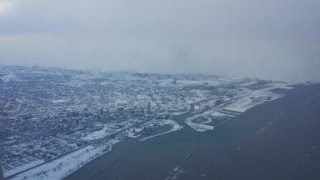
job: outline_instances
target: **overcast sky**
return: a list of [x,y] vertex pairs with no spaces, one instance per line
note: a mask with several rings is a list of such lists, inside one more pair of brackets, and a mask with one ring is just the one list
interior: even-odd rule
[[320,80],[320,0],[0,0],[0,65],[33,65],[63,67],[75,69],[97,69],[115,71],[121,70],[147,72],[180,73],[195,72],[256,77],[266,79],[289,80]]

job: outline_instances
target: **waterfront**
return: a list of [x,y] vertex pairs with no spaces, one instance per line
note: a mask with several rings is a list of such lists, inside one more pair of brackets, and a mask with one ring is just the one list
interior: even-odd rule
[[185,118],[180,117],[178,122],[185,126],[183,130],[157,137],[144,142],[134,141],[120,143],[114,146],[113,151],[104,155],[84,166],[66,179],[166,179],[179,166],[183,163],[195,146],[197,147],[191,158],[181,167],[182,173],[179,175],[180,179],[320,179],[320,172],[316,170],[320,163],[320,144],[319,140],[320,134],[318,130],[320,113],[320,85],[315,85],[297,88],[291,91],[283,98],[254,107],[241,115],[225,123],[211,131],[200,133],[193,130],[183,123]]

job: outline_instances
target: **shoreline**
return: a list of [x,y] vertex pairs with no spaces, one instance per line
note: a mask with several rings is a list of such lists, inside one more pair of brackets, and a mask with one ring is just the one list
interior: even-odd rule
[[[273,101],[256,106],[252,108],[235,119],[235,121],[227,121],[213,131],[208,131],[208,133],[199,133],[194,131],[189,127],[177,132],[173,135],[161,136],[145,142],[135,141],[129,143],[125,142],[117,144],[115,150],[96,159],[70,175],[65,179],[76,179],[89,169],[98,169],[84,177],[97,177],[97,179],[123,177],[128,177],[144,179],[148,177],[156,179],[160,177],[169,177],[167,172],[175,168],[183,158],[194,145],[198,145],[199,149],[194,158],[198,158],[208,151],[202,143],[206,144],[210,142],[221,141],[221,137],[225,137],[226,144],[221,147],[214,145],[215,149],[209,150],[218,153],[214,155],[220,161],[226,158],[231,159],[244,153],[247,148],[239,142],[233,145],[232,141],[239,139],[240,137],[231,138],[236,134],[229,130],[236,130],[240,132],[244,131],[246,136],[251,134],[253,139],[260,138],[265,138],[266,134],[270,134],[270,130],[277,127],[278,124],[283,122],[279,120],[274,120],[271,124],[269,119],[262,114],[254,118],[257,112],[263,112],[268,115],[286,119],[288,113],[284,117],[283,110],[276,107],[283,107],[285,110],[287,106],[295,108],[296,105],[288,102],[295,101],[299,101],[293,99],[303,99],[295,94],[302,92],[314,91],[315,87],[319,87],[319,85],[314,86],[300,87],[287,93],[290,95]],[[193,168],[200,168],[205,165],[196,166],[198,160],[192,158],[190,162]],[[148,176],[144,175],[140,173],[143,168],[148,168]],[[225,155],[219,157],[220,151],[226,147],[230,149],[227,151],[223,151]],[[266,126],[265,132],[261,134],[256,134],[257,131]],[[204,179],[211,177],[216,177],[206,171]],[[157,162],[154,167],[149,167],[146,165],[151,162]],[[316,93],[309,95],[308,93],[302,95],[306,97],[310,96],[317,97]],[[187,173],[191,170],[189,166],[182,170]],[[139,162],[140,167],[130,166],[136,162]],[[242,128],[250,124],[249,132]],[[183,143],[182,147],[175,145],[175,142]],[[165,159],[171,159],[172,162],[166,162]],[[248,140],[240,140],[246,144]],[[117,165],[110,165],[115,161]],[[179,123],[184,122],[180,118]],[[129,154],[125,155],[129,148]],[[158,157],[151,155],[156,153]],[[265,109],[272,107],[272,109],[268,110]],[[264,117],[262,120],[257,117]],[[196,139],[200,137],[203,139]],[[147,157],[142,159],[140,157]],[[203,164],[209,163],[208,161]],[[254,122],[253,124],[248,122]],[[145,158],[151,158],[150,160]],[[120,169],[115,167],[121,167]],[[231,137],[226,139],[226,137]]]
[[[94,145],[90,144],[84,147],[77,149],[72,152],[62,156],[63,157],[58,157],[48,162],[43,162],[11,175],[4,178],[7,179],[13,179],[11,180],[20,179],[24,179],[25,177],[34,179],[35,178],[43,179],[47,179],[51,177],[59,177],[59,179],[63,179],[80,169],[87,164],[100,157],[112,151],[112,147],[122,141],[117,139],[108,140],[108,144],[104,144]],[[47,175],[54,169],[61,169],[64,162],[66,162],[65,157],[69,161],[73,161],[80,157],[78,154],[84,151],[88,153],[88,149],[90,149],[96,153],[90,156],[89,155],[87,159],[83,159],[82,161],[71,164],[73,168],[68,167],[64,167],[64,174],[58,173],[58,172]],[[132,138],[133,141],[138,139],[141,141],[146,141],[150,139],[177,131],[182,129],[183,127],[174,121],[172,120],[166,120],[164,124],[168,124],[172,125],[172,129],[168,130],[168,131],[139,139],[139,136]],[[150,121],[145,123],[141,125],[144,125],[151,122]],[[136,128],[134,126],[128,130]],[[75,159],[73,160],[69,160],[70,158]],[[109,148],[107,151],[104,149]],[[66,166],[68,165],[63,165]]]

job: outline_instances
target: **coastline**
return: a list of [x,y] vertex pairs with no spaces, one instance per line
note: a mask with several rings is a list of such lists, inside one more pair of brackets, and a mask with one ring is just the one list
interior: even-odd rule
[[[109,179],[132,177],[134,179],[144,179],[148,178],[155,179],[163,179],[168,176],[170,171],[174,170],[181,161],[190,151],[194,145],[198,145],[199,149],[183,171],[184,177],[190,174],[190,178],[209,179],[215,177],[226,177],[222,179],[231,179],[238,175],[241,177],[247,177],[247,169],[242,173],[234,168],[242,164],[246,156],[249,162],[253,162],[250,148],[257,148],[260,146],[264,147],[263,141],[268,140],[268,144],[272,143],[276,140],[267,139],[273,134],[279,134],[280,139],[284,135],[280,128],[287,126],[291,119],[298,112],[284,112],[289,109],[305,108],[313,97],[316,104],[319,99],[320,94],[318,93],[319,85],[310,85],[289,91],[287,96],[276,100],[259,105],[247,111],[232,121],[228,121],[214,130],[203,133],[199,133],[194,131],[188,126],[182,130],[168,135],[155,138],[145,142],[136,141],[120,143],[115,146],[113,151],[100,157],[89,163],[66,178],[67,179],[76,179],[79,177],[84,177],[98,179],[108,178]],[[196,175],[191,173],[198,169],[204,169],[212,169]],[[228,169],[234,171],[235,175],[229,175],[223,174]],[[270,148],[276,148],[277,146],[270,146],[265,150],[259,149],[254,154],[263,152]],[[235,167],[225,166],[232,161],[239,161],[234,163]],[[279,176],[286,177],[286,172],[282,172]],[[140,167],[132,166],[139,161]],[[217,162],[224,162],[219,168]],[[156,163],[149,168],[151,161]],[[214,161],[209,157],[204,154],[211,155]],[[264,129],[262,133],[257,133],[262,129]],[[163,159],[170,159],[169,163]],[[88,169],[95,170],[88,173]],[[238,137],[240,133],[244,137]],[[256,144],[262,144],[256,147]],[[274,129],[278,130],[273,133]],[[317,147],[313,145],[311,147]]]

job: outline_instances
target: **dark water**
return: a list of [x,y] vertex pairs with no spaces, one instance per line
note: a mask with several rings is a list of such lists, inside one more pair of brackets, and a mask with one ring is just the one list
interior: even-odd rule
[[[220,179],[224,180],[235,179],[277,179],[281,180],[288,179],[295,179],[320,180],[320,85],[311,85],[306,87],[300,87],[289,92],[287,96],[278,100],[260,105],[218,127],[213,131],[202,133],[197,132],[187,127],[182,130],[155,138],[144,142],[134,141],[117,144],[112,152],[106,154],[88,164],[67,178],[76,180],[83,179],[136,179],[140,180],[147,179],[164,179],[170,175],[177,166],[181,165],[193,149],[197,147],[195,151],[182,168],[183,172],[179,179]],[[179,118],[181,125],[183,118]]]

